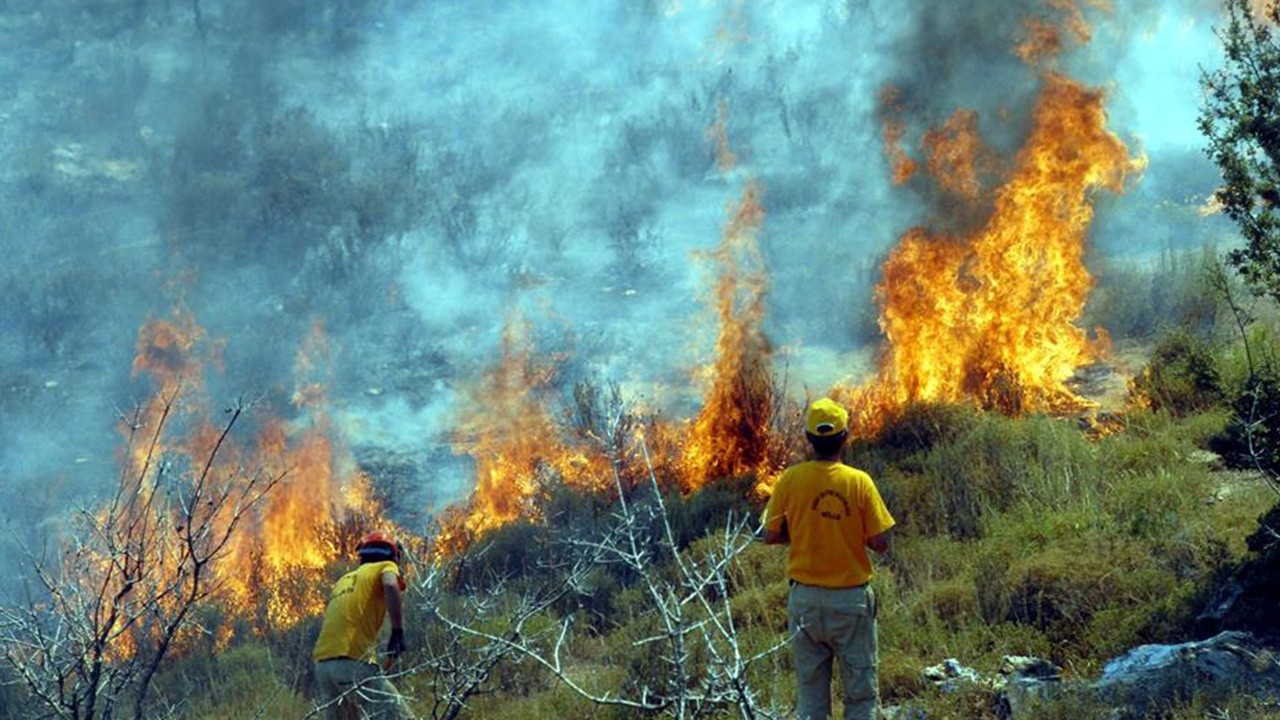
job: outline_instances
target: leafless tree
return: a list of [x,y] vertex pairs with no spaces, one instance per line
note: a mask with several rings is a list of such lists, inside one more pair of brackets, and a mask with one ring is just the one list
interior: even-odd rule
[[35,582],[26,585],[24,601],[0,606],[0,654],[33,699],[32,717],[84,720],[155,717],[166,713],[149,707],[149,694],[162,662],[178,646],[200,633],[196,611],[215,597],[220,585],[214,569],[240,526],[255,505],[283,479],[284,473],[266,475],[224,460],[229,435],[250,404],[239,400],[209,438],[202,453],[186,462],[173,458],[166,449],[167,431],[181,393],[180,384],[148,406],[122,417],[126,431],[125,462],[112,495],[103,506],[74,510],[56,558],[26,552]]
[[[708,717],[732,708],[744,719],[759,720],[782,717],[781,709],[763,699],[751,684],[751,667],[786,646],[791,638],[781,637],[765,648],[752,652],[745,649],[731,611],[729,573],[737,556],[756,540],[749,519],[730,520],[715,547],[699,558],[680,551],[661,490],[644,447],[640,448],[648,466],[652,501],[628,500],[619,475],[614,474],[619,500],[608,528],[597,538],[569,538],[575,560],[568,563],[558,589],[587,594],[587,570],[603,564],[619,564],[633,576],[643,592],[644,606],[634,613],[655,618],[657,631],[632,643],[637,650],[651,650],[650,663],[656,672],[622,688],[598,688],[569,672],[567,660],[576,614],[567,614],[548,632],[526,634],[522,628],[551,603],[522,602],[505,632],[496,632],[465,617],[454,616],[441,604],[433,605],[432,616],[457,639],[463,636],[478,640],[492,657],[517,656],[545,668],[572,691],[591,703],[624,707],[648,714],[667,716],[683,720]],[[674,572],[663,571],[664,563]]]

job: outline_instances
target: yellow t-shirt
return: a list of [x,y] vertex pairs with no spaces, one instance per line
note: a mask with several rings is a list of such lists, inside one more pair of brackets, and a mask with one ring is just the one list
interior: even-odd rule
[[788,577],[803,584],[835,588],[852,587],[864,584],[872,577],[872,569],[865,545],[867,539],[884,532],[895,524],[870,476],[864,472],[841,463],[826,461],[812,461],[790,466],[776,482],[764,515],[764,528],[769,531],[782,532],[784,523],[790,539]]
[[382,574],[389,572],[396,576],[403,590],[404,585],[398,565],[393,560],[363,564],[340,578],[335,584],[331,592],[320,633],[313,651],[313,659],[317,661],[334,658],[345,657],[357,660],[373,660],[372,648],[383,622],[386,609],[382,585]]

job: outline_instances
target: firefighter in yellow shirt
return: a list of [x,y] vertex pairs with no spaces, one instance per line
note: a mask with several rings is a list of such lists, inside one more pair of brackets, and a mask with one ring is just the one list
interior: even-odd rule
[[832,658],[840,661],[845,720],[873,720],[878,712],[876,601],[869,583],[873,572],[867,548],[882,554],[889,549],[889,529],[895,524],[871,478],[864,472],[842,463],[842,451],[848,436],[848,412],[836,402],[826,398],[813,402],[806,413],[805,434],[813,449],[813,460],[788,467],[775,484],[763,518],[764,541],[771,544],[790,543],[787,572],[791,587],[788,599],[789,625],[793,633],[792,652],[797,674],[797,717],[801,720],[826,720],[831,714]]
[[362,718],[397,720],[403,716],[400,697],[377,663],[375,644],[385,617],[389,617],[391,628],[385,655],[394,659],[405,650],[401,593],[405,587],[400,568],[401,547],[391,536],[376,532],[365,537],[356,549],[361,565],[337,580],[330,594],[321,630],[313,651],[316,677],[321,689],[325,720],[341,720]]

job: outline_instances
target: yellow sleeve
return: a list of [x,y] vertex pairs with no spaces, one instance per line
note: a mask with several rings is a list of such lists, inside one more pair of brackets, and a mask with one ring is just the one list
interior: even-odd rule
[[889,512],[881,497],[875,484],[867,477],[867,501],[863,507],[865,532],[868,538],[883,533],[895,525],[895,521]]
[[390,573],[396,577],[399,589],[403,592],[407,587],[398,564],[392,561],[386,561],[379,563],[380,567],[378,571],[379,583],[383,575]]

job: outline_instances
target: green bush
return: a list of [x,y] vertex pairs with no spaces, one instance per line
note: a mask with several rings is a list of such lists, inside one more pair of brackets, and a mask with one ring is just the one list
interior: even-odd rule
[[1099,471],[1096,454],[1086,438],[1072,424],[1045,417],[1013,419],[996,414],[972,414],[969,422],[946,430],[950,438],[909,459],[916,473],[903,473],[902,468],[887,470],[880,485],[886,499],[899,522],[922,534],[943,534],[958,540],[983,537],[987,517],[1018,504],[1057,505],[1093,491]]
[[980,414],[976,408],[965,404],[917,403],[908,406],[895,416],[888,418],[877,436],[869,440],[854,439],[850,444],[847,457],[853,464],[875,474],[889,464],[909,464],[912,458],[949,442],[961,434],[977,420]]
[[310,673],[311,662],[309,655],[303,665],[284,662],[263,645],[249,642],[217,654],[189,657],[168,668],[157,681],[156,697],[165,704],[182,708],[181,717],[199,720],[232,717],[303,717],[312,705],[287,679]]
[[1245,386],[1232,403],[1233,413],[1222,434],[1214,439],[1211,445],[1212,449],[1222,455],[1232,467],[1275,473],[1280,472],[1280,419],[1280,372],[1268,365],[1248,380]]
[[1131,392],[1133,397],[1153,410],[1168,412],[1181,418],[1222,404],[1224,399],[1222,383],[1215,348],[1209,343],[1184,329],[1178,328],[1165,333],[1159,340],[1146,367],[1133,381]]

